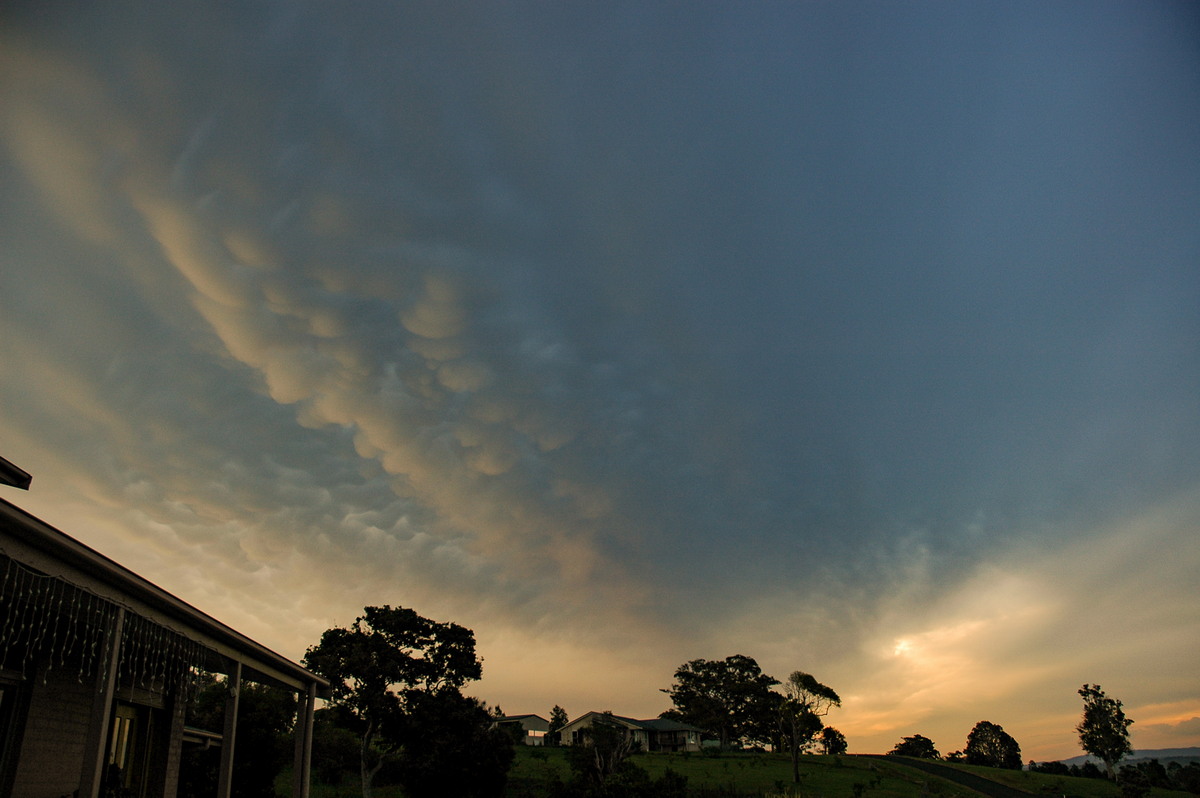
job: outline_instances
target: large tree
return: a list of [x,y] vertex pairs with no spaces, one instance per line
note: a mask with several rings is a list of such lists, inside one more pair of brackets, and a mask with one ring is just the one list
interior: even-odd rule
[[922,735],[918,734],[908,737],[903,737],[888,754],[890,755],[905,756],[917,758],[932,759],[940,759],[940,754],[934,745],[933,741]]
[[811,746],[816,736],[823,728],[823,719],[832,708],[840,706],[842,700],[833,689],[819,682],[810,674],[800,671],[794,671],[783,684],[783,699],[777,708],[782,742],[791,755],[793,778],[793,783],[799,783],[799,755]]
[[734,655],[722,660],[693,660],[682,665],[674,672],[675,684],[665,691],[670,697],[676,709],[663,714],[697,726],[718,738],[722,748],[745,738],[757,738],[764,707],[772,707],[774,699],[771,689],[779,681],[763,673],[754,659],[741,655]]
[[[360,772],[363,798],[370,798],[374,778],[387,759],[401,759],[407,747],[412,758],[423,747],[419,741],[453,726],[460,736],[478,737],[491,726],[487,712],[459,692],[466,682],[481,677],[481,661],[476,657],[474,632],[456,624],[432,621],[405,607],[367,607],[349,628],[329,628],[303,658],[305,666],[331,681],[331,703],[359,737]],[[400,772],[420,772],[423,785],[429,761],[417,769],[400,762]],[[487,737],[487,744],[502,745],[501,741]],[[457,767],[456,763],[444,762],[446,769]]]
[[979,721],[969,734],[964,752],[965,760],[968,764],[1018,770],[1022,768],[1020,747],[1016,740],[1004,731],[1000,725],[985,721]]
[[1106,696],[1100,685],[1084,684],[1078,691],[1084,702],[1083,718],[1075,730],[1079,733],[1082,749],[1104,762],[1109,779],[1115,778],[1115,766],[1126,755],[1132,752],[1127,728],[1134,722],[1125,717],[1121,701]]
[[414,691],[409,694],[408,721],[404,729],[403,747],[394,768],[407,798],[442,798],[449,795],[458,798],[497,798],[504,794],[508,770],[514,757],[513,741],[509,732],[495,725],[493,718],[480,700],[462,695],[458,690],[442,690],[434,692]]
[[843,734],[835,728],[827,726],[820,732],[820,743],[824,754],[829,755],[834,755],[845,754],[848,748],[847,740]]
[[565,709],[559,705],[556,705],[551,709],[548,723],[547,742],[551,745],[557,745],[561,743],[559,731],[569,723],[569,717]]

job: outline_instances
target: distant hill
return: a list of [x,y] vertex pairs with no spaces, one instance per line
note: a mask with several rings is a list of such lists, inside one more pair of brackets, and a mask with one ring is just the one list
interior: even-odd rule
[[[1164,766],[1173,760],[1182,764],[1195,761],[1200,763],[1200,747],[1191,747],[1189,748],[1150,749],[1135,750],[1131,755],[1122,760],[1122,764],[1127,764],[1156,759]],[[1091,761],[1097,765],[1102,766],[1101,762],[1094,757],[1083,755],[1060,761],[1069,766],[1073,764],[1082,766],[1086,761]]]

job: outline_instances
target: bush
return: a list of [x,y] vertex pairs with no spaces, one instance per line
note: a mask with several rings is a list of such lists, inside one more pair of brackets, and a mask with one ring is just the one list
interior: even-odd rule
[[312,773],[315,780],[327,785],[339,785],[347,781],[348,777],[358,778],[360,767],[360,741],[358,735],[346,726],[346,719],[337,717],[339,708],[323,708],[314,713],[312,756]]
[[1031,762],[1029,766],[1029,771],[1051,775],[1067,776],[1072,775],[1070,768],[1060,761],[1042,762],[1041,763]]
[[1173,788],[1200,795],[1200,762],[1193,761],[1184,766],[1176,762],[1170,763],[1166,769]]
[[461,798],[486,798],[503,795],[509,767],[515,755],[510,733],[492,727],[490,716],[477,701],[463,696],[456,691],[448,691],[415,695],[410,705],[409,729],[402,753],[394,765],[397,777],[409,798],[440,798],[451,795]]
[[558,782],[551,791],[552,798],[688,798],[687,777],[668,768],[658,779],[651,779],[646,770],[626,760],[601,783],[578,775],[566,784]]
[[922,735],[918,734],[910,737],[905,737],[888,753],[892,755],[931,759],[939,759],[940,755],[933,742]]
[[[281,770],[293,760],[293,747],[290,729],[295,713],[295,697],[289,691],[247,681],[242,684],[238,708],[238,724],[233,769],[233,798],[274,798],[274,782]],[[220,758],[220,748],[199,749],[189,746],[182,754],[178,792],[183,797],[209,795],[215,791]],[[227,683],[210,677],[187,707],[186,721],[189,726],[216,732],[223,730],[226,699],[228,692]]]

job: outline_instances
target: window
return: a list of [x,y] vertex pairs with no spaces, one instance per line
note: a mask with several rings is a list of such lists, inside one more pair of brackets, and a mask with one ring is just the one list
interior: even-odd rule
[[145,794],[153,752],[155,712],[149,707],[119,701],[115,708],[110,733],[104,787],[106,792],[110,790],[137,797]]

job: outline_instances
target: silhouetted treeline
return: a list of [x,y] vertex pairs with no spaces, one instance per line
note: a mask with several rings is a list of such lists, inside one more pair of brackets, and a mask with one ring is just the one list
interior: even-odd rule
[[[1180,790],[1200,795],[1200,763],[1194,761],[1184,765],[1173,761],[1164,766],[1156,758],[1145,761],[1124,765],[1119,769],[1118,782],[1131,788],[1144,787],[1147,791],[1151,788],[1158,788]],[[1048,774],[1088,778],[1105,779],[1106,775],[1100,767],[1089,761],[1081,765],[1075,764],[1067,765],[1059,761],[1038,763],[1030,762],[1028,769],[1033,772]]]

